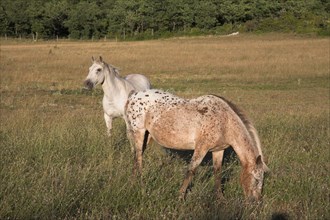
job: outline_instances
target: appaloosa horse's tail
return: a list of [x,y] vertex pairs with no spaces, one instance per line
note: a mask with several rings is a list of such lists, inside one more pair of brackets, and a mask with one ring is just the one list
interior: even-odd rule
[[245,126],[250,135],[252,140],[253,140],[254,144],[259,155],[255,155],[258,156],[260,155],[262,160],[264,173],[265,172],[269,172],[270,170],[266,164],[264,158],[261,147],[261,144],[258,133],[256,129],[251,122],[243,112],[233,103],[226,99],[222,97],[214,95],[217,97],[221,99],[228,104],[228,105],[238,116],[241,120]]

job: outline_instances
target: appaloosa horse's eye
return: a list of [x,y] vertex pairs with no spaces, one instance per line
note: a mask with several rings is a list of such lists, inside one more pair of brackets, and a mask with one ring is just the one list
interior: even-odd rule
[[98,67],[97,72],[99,72],[103,69],[99,68]]

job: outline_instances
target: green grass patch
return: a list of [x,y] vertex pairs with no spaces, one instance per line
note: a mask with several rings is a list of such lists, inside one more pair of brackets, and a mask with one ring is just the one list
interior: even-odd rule
[[159,145],[152,144],[145,152],[142,182],[133,178],[132,173],[133,158],[125,132],[125,126],[122,120],[115,120],[114,136],[110,139],[105,136],[104,124],[93,116],[86,117],[69,114],[60,119],[51,118],[31,112],[22,114],[18,112],[13,116],[17,124],[12,124],[13,118],[2,119],[1,140],[1,180],[1,198],[0,214],[2,218],[116,218],[120,219],[133,218],[176,218],[181,219],[192,218],[243,219],[250,218],[265,219],[277,213],[297,219],[304,215],[308,219],[329,216],[329,206],[327,194],[329,179],[327,175],[329,168],[327,161],[329,157],[327,147],[329,143],[329,120],[325,114],[315,117],[294,117],[274,115],[259,121],[258,126],[272,173],[265,179],[264,202],[256,207],[243,207],[242,194],[238,181],[240,167],[236,160],[225,164],[223,172],[227,180],[224,186],[225,200],[222,205],[216,202],[213,193],[214,181],[210,164],[200,167],[194,180],[186,202],[182,203],[177,200],[178,190],[183,179],[186,166],[186,162],[177,157],[172,158],[165,153]]

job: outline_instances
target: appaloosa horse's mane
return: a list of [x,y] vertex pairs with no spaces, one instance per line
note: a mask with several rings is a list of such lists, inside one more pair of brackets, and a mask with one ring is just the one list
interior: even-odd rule
[[212,95],[221,99],[228,104],[228,105],[239,117],[247,129],[250,134],[250,135],[254,142],[254,146],[256,146],[256,155],[260,155],[263,162],[263,167],[265,171],[266,172],[270,171],[268,167],[266,166],[265,161],[261,148],[261,144],[259,136],[257,131],[250,120],[242,110],[236,105],[232,102],[225,98],[224,97],[212,94]]

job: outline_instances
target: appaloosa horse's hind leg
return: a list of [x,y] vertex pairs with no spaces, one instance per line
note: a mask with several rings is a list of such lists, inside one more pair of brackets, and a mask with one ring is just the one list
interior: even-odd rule
[[184,200],[185,198],[186,191],[191,181],[193,176],[195,173],[196,169],[200,164],[207,153],[209,151],[205,148],[198,148],[200,149],[195,149],[190,163],[188,166],[188,170],[187,170],[185,178],[179,192],[180,192],[180,194],[179,199],[180,199]]
[[221,186],[221,171],[223,158],[224,152],[224,150],[220,150],[222,151],[216,151],[212,152],[212,157],[214,170],[215,186],[215,192],[218,199],[222,199],[223,197]]

